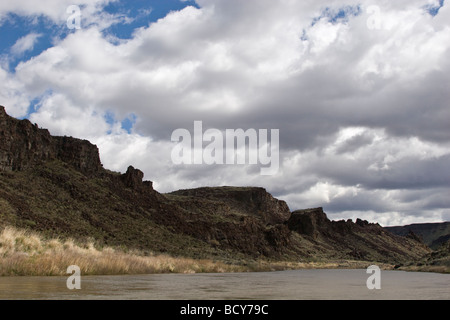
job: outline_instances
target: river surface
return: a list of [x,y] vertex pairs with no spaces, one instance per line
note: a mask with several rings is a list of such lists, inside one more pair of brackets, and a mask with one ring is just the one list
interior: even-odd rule
[[340,270],[328,269],[300,270],[272,272],[204,274],[167,274],[108,276],[81,276],[81,289],[68,289],[66,283],[69,276],[65,277],[0,277],[0,299],[50,299],[54,300],[67,299],[93,299],[174,300],[196,299],[201,300],[232,300],[255,299],[261,300],[344,299],[398,299],[402,300],[417,299],[450,300],[450,275],[446,274],[396,271],[381,271],[380,278],[381,288],[369,290],[365,282],[372,274],[367,274],[365,269]]

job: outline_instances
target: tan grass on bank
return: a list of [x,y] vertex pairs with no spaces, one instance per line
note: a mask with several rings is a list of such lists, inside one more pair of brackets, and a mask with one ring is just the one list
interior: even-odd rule
[[[338,261],[270,261],[266,260],[252,261],[241,261],[240,263],[232,264],[204,259],[200,260],[164,255],[145,255],[136,251],[123,251],[108,247],[100,249],[95,247],[94,243],[77,244],[74,240],[46,239],[34,232],[21,230],[11,227],[0,228],[0,276],[59,276],[66,275],[67,268],[71,265],[79,266],[83,275],[149,274],[160,273],[203,273],[240,272],[279,271],[283,270],[304,269],[366,268],[372,263],[361,261],[350,261],[346,260]],[[393,266],[386,264],[378,264],[381,269],[392,269]]]
[[78,245],[72,240],[49,239],[45,240],[37,234],[29,231],[20,230],[10,227],[5,227],[0,234],[0,276],[29,275],[66,275],[67,267],[71,265],[79,266],[82,274],[87,275],[100,274],[104,275],[111,274],[137,274],[162,273],[232,272],[243,271],[243,268],[209,260],[199,260],[184,258],[176,258],[165,255],[143,256],[136,252],[127,253],[111,248],[96,249],[92,242],[85,245]]

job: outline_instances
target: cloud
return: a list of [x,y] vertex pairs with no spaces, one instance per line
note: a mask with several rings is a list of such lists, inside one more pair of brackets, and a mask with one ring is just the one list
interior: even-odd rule
[[35,33],[31,33],[27,35],[18,39],[15,43],[11,48],[11,53],[15,56],[19,56],[28,51],[33,50],[34,46],[38,40],[42,35],[42,34]]
[[73,12],[66,10],[72,6],[76,6],[80,8],[81,17],[81,25],[84,27],[95,25],[103,30],[117,23],[128,23],[133,19],[123,14],[118,12],[114,14],[109,13],[103,10],[110,3],[118,2],[118,0],[46,0],[40,1],[19,0],[15,1],[3,1],[0,5],[0,27],[3,20],[7,19],[8,15],[12,13],[21,16],[35,18],[42,17],[47,21],[58,25],[62,25],[66,24],[67,20],[71,18]]
[[29,119],[34,123],[38,123],[43,126],[52,128],[52,134],[57,135],[67,135],[89,139],[97,137],[106,134],[108,130],[112,130],[116,131],[120,128],[111,128],[104,120],[104,115],[99,113],[90,106],[86,106],[82,108],[72,102],[64,95],[56,93],[57,94],[50,94],[42,98],[41,102],[37,106],[39,111],[30,115]]
[[353,136],[344,142],[337,148],[336,153],[340,154],[345,153],[349,153],[354,152],[360,148],[364,146],[369,145],[373,142],[374,138],[374,136],[369,133],[365,132],[361,133]]
[[30,98],[26,95],[25,90],[22,83],[14,78],[9,72],[2,68],[0,68],[0,83],[3,83],[0,87],[0,105],[4,106],[9,115],[16,117],[22,117],[26,115],[30,102]]
[[[434,16],[424,7],[425,1],[383,1],[378,4],[379,16],[367,11],[371,2],[339,1],[293,2],[218,0],[197,0],[198,8],[190,6],[135,30],[129,39],[118,39],[103,31],[112,23],[127,23],[127,16],[112,13],[107,15],[101,9],[108,1],[85,1],[74,2],[83,6],[86,20],[83,26],[34,58],[20,63],[13,74],[2,72],[7,85],[0,94],[14,105],[21,105],[24,99],[38,99],[37,110],[29,118],[57,134],[68,134],[90,139],[99,145],[105,166],[114,170],[125,170],[128,164],[140,167],[161,191],[205,185],[259,185],[288,202],[292,209],[322,205],[334,215],[352,216],[357,213],[372,218],[376,215],[386,224],[425,219],[443,219],[449,215],[449,207],[443,195],[448,192],[450,129],[449,123],[450,51],[449,3],[445,1]],[[192,129],[194,120],[202,120],[204,128],[231,129],[280,129],[280,170],[275,176],[261,177],[256,166],[176,166],[170,162],[171,132],[178,128]],[[43,14],[56,21],[64,20],[59,13],[67,3],[44,9],[29,2],[20,9],[14,4],[0,4],[0,12],[15,11],[26,15]],[[119,125],[131,115],[136,115],[129,132]],[[379,18],[378,28],[368,28],[370,18]],[[420,201],[407,200],[413,195],[420,197]]]
[[19,0],[15,1],[3,1],[0,5],[0,13],[6,14],[10,13],[14,13],[25,16],[44,16],[58,23],[64,22],[67,18],[66,10],[70,5],[89,6],[94,6],[97,4],[104,4],[108,1],[98,0],[49,0],[45,0],[37,2],[36,1]]

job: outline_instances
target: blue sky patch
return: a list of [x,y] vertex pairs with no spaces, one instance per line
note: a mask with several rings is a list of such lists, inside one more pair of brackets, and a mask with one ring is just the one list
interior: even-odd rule
[[137,0],[132,1],[127,1],[113,2],[107,5],[104,9],[105,12],[112,14],[120,14],[132,18],[132,21],[125,23],[113,25],[105,31],[121,39],[130,39],[134,30],[141,27],[147,27],[150,23],[155,22],[159,19],[164,18],[169,12],[181,10],[187,6],[193,6],[198,7],[195,1],[165,0],[153,0],[149,1]]
[[363,12],[360,6],[345,6],[340,8],[334,9],[328,7],[323,10],[320,16],[313,19],[311,26],[313,26],[319,21],[324,18],[327,18],[327,21],[334,24],[339,23],[347,22],[350,17],[359,15]]
[[430,15],[435,16],[438,14],[439,10],[444,4],[444,0],[439,0],[439,4],[436,6],[430,5],[426,5],[424,8]]
[[[47,49],[52,46],[52,38],[63,32],[63,28],[58,28],[49,20],[43,17],[36,17],[32,19],[9,13],[0,26],[0,55],[8,58],[9,71],[14,73],[15,67],[22,61],[26,61],[38,55]],[[18,52],[13,49],[19,40],[31,34],[37,35],[37,39],[33,44],[33,46],[22,52]]]
[[[132,131],[132,129],[135,124],[137,120],[137,116],[133,113],[128,114],[126,118],[121,120],[118,120],[113,112],[109,111],[104,114],[104,116],[105,122],[111,126],[109,127],[112,127],[116,124],[120,122],[121,126],[121,129],[125,130],[129,135]],[[113,130],[109,130],[108,129],[107,134],[111,134]]]
[[121,128],[125,130],[129,133],[131,133],[131,131],[135,123],[136,123],[137,117],[134,113],[131,114],[121,122]]

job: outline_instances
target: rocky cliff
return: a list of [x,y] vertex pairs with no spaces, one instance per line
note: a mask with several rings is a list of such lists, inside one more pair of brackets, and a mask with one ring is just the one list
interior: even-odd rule
[[365,220],[358,219],[354,222],[351,220],[330,221],[321,208],[311,208],[313,209],[298,210],[293,212],[291,217],[288,222],[288,227],[317,245],[317,252],[322,247],[333,247],[336,253],[336,257],[340,255],[359,260],[376,260],[385,262],[402,260],[402,257],[409,256],[411,260],[419,259],[423,256],[424,252],[430,252],[429,248],[419,240],[409,237],[400,237],[389,232],[382,227],[377,223],[370,223]]
[[112,172],[103,168],[99,156],[98,148],[90,142],[70,137],[56,137],[26,120],[18,120],[8,116],[4,108],[0,106],[0,227],[8,225],[35,230],[49,236],[80,238],[92,238],[99,244],[141,249],[150,252],[167,252],[174,255],[227,260],[244,260],[262,257],[275,260],[308,260],[351,259],[397,263],[417,259],[431,250],[415,239],[393,235],[377,225],[362,221],[330,221],[321,208],[299,210],[291,213],[286,203],[273,197],[265,189],[258,187],[209,187],[177,191],[167,194],[162,194],[153,189],[151,181],[144,181],[144,172],[131,166],[123,173]]
[[21,120],[15,119],[7,115],[4,107],[0,105],[0,171],[15,171],[27,169],[49,160],[58,159],[73,166],[83,172],[94,173],[98,172],[102,167],[99,156],[98,148],[88,141],[77,139],[70,137],[59,137],[51,136],[47,129],[40,129],[37,124],[33,124],[27,120]]
[[258,217],[268,224],[277,224],[286,222],[289,218],[291,214],[288,206],[285,201],[276,199],[263,188],[257,187],[204,187],[194,189],[180,190],[170,193],[173,195],[187,196],[212,200],[225,201],[235,212]]

